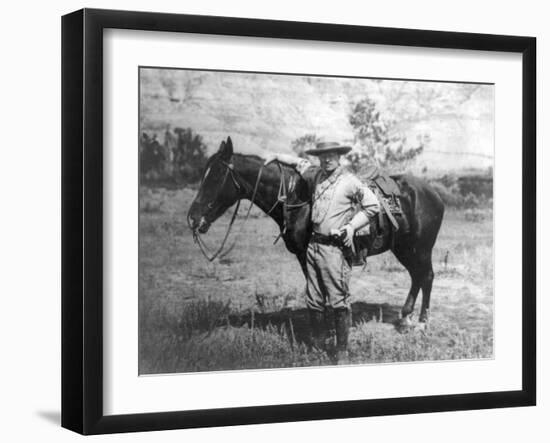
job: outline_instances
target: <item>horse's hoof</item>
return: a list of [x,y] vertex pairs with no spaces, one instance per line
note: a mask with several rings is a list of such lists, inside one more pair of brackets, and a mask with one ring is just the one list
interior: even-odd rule
[[427,329],[427,322],[423,321],[425,322],[420,322],[417,324],[415,329],[420,330],[418,331],[425,332]]

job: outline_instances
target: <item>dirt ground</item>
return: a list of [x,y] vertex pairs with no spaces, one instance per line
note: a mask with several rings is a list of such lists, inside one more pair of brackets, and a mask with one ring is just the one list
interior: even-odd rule
[[[236,246],[225,259],[209,263],[201,254],[186,223],[186,213],[194,194],[192,189],[172,190],[142,188],[140,194],[139,342],[141,374],[253,368],[301,366],[331,364],[326,355],[302,344],[308,332],[303,292],[305,281],[297,261],[285,248],[282,241],[272,245],[279,229],[271,219],[256,210],[244,226],[242,217],[237,219],[233,232],[238,236]],[[411,285],[408,274],[390,252],[370,258],[365,269],[354,268],[351,285],[353,324],[350,339],[350,359],[353,364],[401,361],[493,358],[493,246],[492,211],[477,210],[475,218],[457,210],[447,210],[433,256],[435,276],[431,300],[430,321],[427,330],[413,329],[403,334],[393,326]],[[213,249],[220,244],[229,220],[228,214],[216,222],[204,238]],[[421,302],[420,294],[415,311],[417,316]]]

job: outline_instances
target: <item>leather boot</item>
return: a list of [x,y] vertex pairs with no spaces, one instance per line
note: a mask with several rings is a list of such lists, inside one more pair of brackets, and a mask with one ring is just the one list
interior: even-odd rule
[[336,347],[335,364],[349,364],[348,349],[348,343],[349,331],[351,324],[351,313],[349,309],[338,309],[334,311],[334,315],[336,334]]
[[311,347],[315,348],[319,350],[325,350],[326,332],[325,317],[323,312],[315,310],[310,309],[309,314],[311,334],[310,339]]

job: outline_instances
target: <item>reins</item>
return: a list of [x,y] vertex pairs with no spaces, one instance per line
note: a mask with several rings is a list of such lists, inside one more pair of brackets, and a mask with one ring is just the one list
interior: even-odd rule
[[279,204],[283,204],[283,225],[278,236],[274,239],[273,245],[275,245],[278,241],[287,231],[287,227],[286,218],[284,215],[284,210],[289,208],[293,208],[302,207],[309,203],[309,200],[298,204],[288,204],[288,194],[286,186],[285,175],[284,170],[281,164],[278,160],[277,165],[280,171],[280,175],[281,175],[277,199],[271,208],[267,213],[269,215]]
[[[213,253],[211,251],[207,246],[196,230],[193,230],[193,235],[194,241],[198,244],[199,248],[206,259],[211,262],[218,257],[222,258],[228,254],[234,247],[240,234],[242,233],[243,227],[249,218],[250,213],[256,197],[264,166],[263,164],[259,170],[254,188],[252,194],[249,206],[243,222],[239,231],[235,237],[232,244],[224,251],[224,248],[237,216],[241,200],[238,200],[234,211],[220,247]],[[243,185],[238,182],[234,174],[238,174],[234,169],[233,164],[220,160],[220,161],[227,169],[220,187],[222,190],[229,174],[238,191]]]
[[[255,202],[264,167],[263,163],[259,170],[252,193],[249,206],[242,224],[231,245],[224,250],[227,241],[237,216],[240,205],[240,198],[238,201],[221,244],[219,248],[214,252],[209,249],[197,231],[193,229],[193,236],[194,240],[198,245],[202,253],[207,260],[211,262],[218,258],[223,258],[233,249],[249,218],[253,206]],[[310,200],[296,204],[288,204],[288,192],[286,184],[284,170],[280,162],[277,162],[280,172],[280,180],[277,198],[275,202],[266,214],[270,215],[279,204],[283,204],[283,209],[295,208],[302,207],[310,203]],[[223,189],[229,175],[238,191],[247,183],[241,183],[236,179],[235,174],[240,175],[234,169],[233,164],[220,160],[220,161],[227,169],[219,190]],[[279,234],[273,243],[274,244],[286,233],[287,229],[286,219],[283,213],[283,224]]]
[[[208,261],[212,261],[216,259],[222,252],[226,242],[228,238],[233,224],[236,218],[240,205],[240,200],[238,200],[229,225],[225,235],[219,248],[211,255],[209,255],[211,252],[200,236],[199,232],[193,231],[193,237],[195,241],[199,246],[200,250]],[[230,249],[226,251],[226,253],[235,246],[233,244]]]

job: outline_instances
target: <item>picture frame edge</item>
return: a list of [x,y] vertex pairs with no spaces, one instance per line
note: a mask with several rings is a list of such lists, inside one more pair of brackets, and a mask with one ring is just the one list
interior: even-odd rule
[[[507,36],[318,23],[284,22],[273,20],[90,9],[82,9],[62,16],[62,352],[62,426],[82,434],[92,434],[312,420],[524,406],[536,405],[536,37]],[[215,23],[221,35],[238,35],[236,24],[250,37],[273,37],[274,25],[290,24],[286,34],[277,38],[310,35],[310,40],[333,41],[350,41],[352,33],[362,32],[359,43],[369,36],[378,44],[386,44],[410,33],[406,46],[439,47],[444,48],[518,52],[523,55],[523,122],[523,207],[522,307],[523,335],[522,390],[514,391],[299,404],[183,411],[107,416],[103,414],[102,296],[103,244],[103,214],[102,77],[103,71],[102,30],[117,25],[125,29],[174,30],[178,20],[192,27],[185,32],[208,31]],[[324,39],[317,39],[322,29]],[[260,36],[252,33],[261,28]]]

